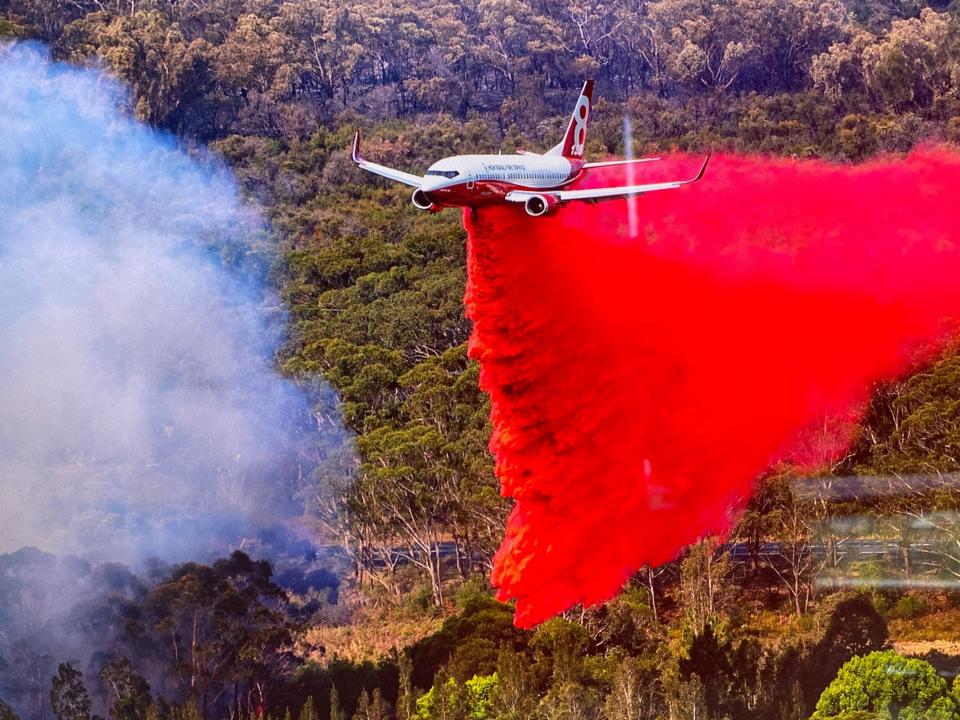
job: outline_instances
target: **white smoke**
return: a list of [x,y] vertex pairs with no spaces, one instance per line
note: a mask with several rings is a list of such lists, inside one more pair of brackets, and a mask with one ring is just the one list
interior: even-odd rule
[[295,497],[310,447],[330,440],[309,429],[308,404],[301,393],[273,371],[278,305],[263,286],[262,223],[243,203],[229,174],[214,163],[198,161],[180,150],[172,139],[130,120],[119,109],[126,97],[122,88],[100,72],[53,63],[38,46],[0,46],[0,374],[0,553],[25,545],[127,561],[149,555],[182,560],[210,542],[237,542],[245,531],[298,515]]

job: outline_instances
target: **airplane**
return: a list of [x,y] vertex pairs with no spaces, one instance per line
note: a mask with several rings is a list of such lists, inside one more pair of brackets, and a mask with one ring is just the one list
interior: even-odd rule
[[706,157],[698,173],[691,179],[658,183],[581,189],[570,188],[585,177],[590,169],[654,161],[658,158],[586,163],[583,156],[594,81],[588,80],[584,83],[562,141],[543,154],[518,149],[517,154],[459,155],[445,158],[431,165],[423,177],[365,160],[360,153],[360,130],[355,131],[352,153],[353,161],[362,169],[413,187],[412,202],[417,209],[428,211],[438,211],[447,207],[476,207],[503,202],[521,204],[530,216],[543,216],[572,201],[592,202],[677,188],[701,180],[710,157]]

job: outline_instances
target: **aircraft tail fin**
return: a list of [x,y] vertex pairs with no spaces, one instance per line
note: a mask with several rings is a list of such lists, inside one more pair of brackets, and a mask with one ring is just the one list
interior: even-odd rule
[[583,86],[562,141],[545,154],[550,155],[560,155],[564,157],[579,159],[583,157],[587,126],[590,112],[594,80],[588,78]]

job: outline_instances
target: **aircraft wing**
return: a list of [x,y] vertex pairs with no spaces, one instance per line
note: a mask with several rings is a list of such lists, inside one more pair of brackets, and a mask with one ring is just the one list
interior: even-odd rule
[[710,156],[708,155],[696,176],[687,180],[637,185],[605,187],[577,190],[545,190],[540,192],[532,191],[510,191],[505,197],[506,201],[517,202],[526,202],[530,197],[543,195],[550,196],[561,202],[580,200],[587,201],[596,201],[634,195],[638,195],[661,190],[675,189],[700,180],[703,176]]
[[392,180],[416,187],[420,187],[422,178],[416,175],[375,163],[364,160],[360,155],[360,132],[358,128],[355,134],[352,155],[353,160],[362,169],[382,176]]
[[641,159],[636,159],[590,163],[585,163],[582,167],[586,169],[602,167],[617,166],[635,163],[642,163],[655,161],[659,161],[661,158],[639,158]]

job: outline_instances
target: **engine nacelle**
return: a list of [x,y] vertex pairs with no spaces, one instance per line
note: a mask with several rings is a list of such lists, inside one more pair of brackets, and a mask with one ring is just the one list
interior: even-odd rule
[[552,195],[541,195],[537,194],[530,197],[525,201],[524,206],[525,211],[530,215],[535,217],[545,215],[555,208],[559,203],[558,199]]
[[435,208],[434,204],[420,188],[417,188],[412,195],[412,204],[418,209],[427,211],[436,209]]

